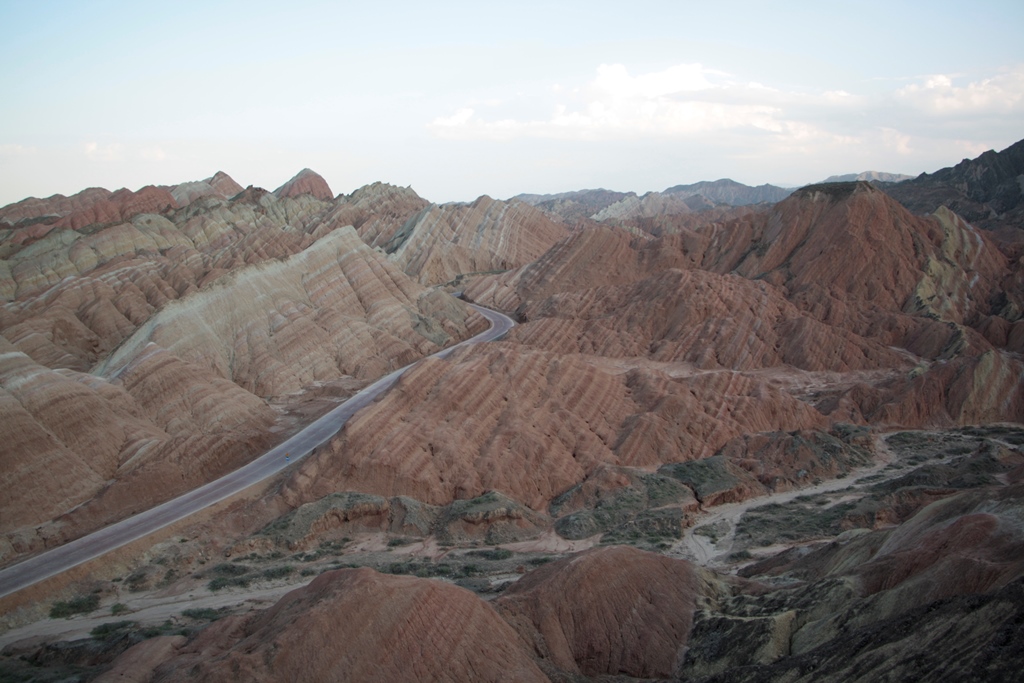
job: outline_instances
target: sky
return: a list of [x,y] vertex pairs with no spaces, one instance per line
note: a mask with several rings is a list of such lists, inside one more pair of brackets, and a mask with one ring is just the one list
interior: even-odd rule
[[0,0],[0,204],[98,186],[112,189],[204,179],[221,169],[241,184],[275,189],[306,166],[322,174],[337,195],[376,181],[412,186],[422,197],[439,202],[596,188],[642,192],[726,177],[748,184],[803,185],[837,174],[871,170],[918,175],[1024,139],[1024,1],[848,2],[600,2],[451,2],[188,2],[166,3]]

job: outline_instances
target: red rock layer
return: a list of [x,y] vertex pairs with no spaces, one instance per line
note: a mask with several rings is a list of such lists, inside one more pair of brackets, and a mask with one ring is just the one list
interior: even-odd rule
[[706,369],[721,368],[744,370],[787,364],[803,369],[842,371],[881,367],[898,367],[908,363],[903,356],[878,343],[835,329],[805,314],[783,298],[777,289],[742,278],[698,271],[666,270],[651,278],[627,286],[591,288],[580,293],[555,296],[520,307],[520,314],[529,321],[513,332],[513,340],[565,353],[580,352],[612,357],[647,356],[655,360],[689,362]]
[[[67,537],[156,503],[240,465],[270,444],[275,415],[259,397],[280,396],[314,383],[349,376],[370,379],[483,328],[482,319],[442,292],[427,292],[359,239],[355,232],[323,216],[332,206],[307,194],[283,199],[252,187],[231,200],[206,195],[165,216],[141,213],[128,222],[88,231],[57,229],[0,261],[0,338],[4,395],[0,434],[13,449],[0,449],[7,485],[20,487],[1,507],[2,531],[8,535],[6,555],[33,549],[45,540]],[[44,528],[37,526],[71,509],[75,512]],[[228,188],[228,177],[209,179]],[[45,504],[28,504],[32,496],[46,500]],[[104,378],[78,374],[92,370]]]
[[330,201],[335,197],[326,182],[319,174],[307,168],[301,171],[295,176],[273,192],[279,198],[292,197],[292,198],[307,194],[323,201]]
[[109,199],[112,193],[104,188],[90,188],[68,197],[58,194],[53,195],[48,198],[38,198],[32,197],[0,208],[0,220],[13,224],[26,219],[59,218],[77,211],[84,210],[98,201]]
[[324,573],[307,586],[291,592],[271,608],[248,618],[227,618],[214,624],[157,669],[154,682],[183,680],[214,681],[400,681],[474,682],[479,681],[547,681],[515,631],[487,604],[468,591],[442,582],[401,576],[385,576],[365,568]]
[[502,616],[516,628],[523,640],[533,643],[537,656],[561,672],[583,676],[623,675],[646,679],[668,677],[673,674],[681,650],[687,642],[699,600],[716,592],[709,579],[687,562],[625,547],[607,547],[580,553],[532,572],[511,586],[495,604]]
[[912,593],[919,604],[967,593],[981,593],[1000,587],[1024,574],[1024,534],[1018,520],[1024,495],[1024,485],[1019,484],[993,491],[973,491],[932,503],[893,531],[870,560],[857,569],[868,594],[894,589]]
[[[5,207],[13,218],[22,214],[21,208],[32,216],[23,219],[26,225],[15,227],[4,238],[0,256],[8,256],[55,231],[66,230],[77,230],[94,225],[108,225],[129,220],[142,212],[163,213],[177,207],[177,202],[167,188],[148,186],[136,192],[122,189],[112,193],[101,189],[88,190],[67,200],[59,195],[48,200],[24,200],[30,204],[22,208],[21,203]],[[36,211],[57,213],[35,214]]]
[[449,360],[429,360],[406,374],[395,388],[357,418],[317,454],[305,460],[285,487],[284,497],[290,506],[310,502],[337,490],[357,490],[386,496],[405,495],[436,505],[497,490],[539,511],[553,498],[586,478],[604,463],[644,467],[708,456],[738,434],[753,431],[786,430],[821,427],[826,420],[816,410],[755,377],[733,372],[711,373],[675,380],[655,371],[636,370],[615,375],[573,356],[560,356],[501,343],[453,355]]
[[1024,341],[1024,262],[1010,262],[984,235],[946,210],[931,217],[915,217],[872,186],[848,184],[804,189],[771,210],[725,224],[708,226],[649,241],[616,230],[587,230],[560,242],[534,263],[504,275],[482,278],[467,287],[467,297],[519,312],[528,322],[512,332],[510,339],[553,350],[693,363],[699,367],[755,368],[784,367],[846,373],[889,368],[884,382],[832,389],[815,405],[834,419],[904,426],[963,424],[975,421],[1024,419],[1020,360],[1013,355]]
[[[119,518],[129,511],[139,511],[236,468],[269,445],[276,415],[263,401],[202,367],[189,364],[155,346],[110,380],[69,371],[54,371],[41,367],[14,350],[0,355],[0,444],[0,483],[8,489],[0,517],[0,533],[5,534],[0,560],[35,549],[39,544],[70,538]],[[37,526],[75,510],[54,525],[38,530]]]

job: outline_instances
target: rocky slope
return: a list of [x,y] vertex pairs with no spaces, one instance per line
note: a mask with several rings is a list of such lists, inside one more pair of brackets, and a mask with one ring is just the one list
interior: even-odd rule
[[498,615],[495,610],[466,590],[435,581],[381,575],[365,568],[324,574],[305,587],[288,594],[272,608],[246,619],[229,619],[214,624],[172,658],[156,668],[152,681],[200,680],[205,681],[314,681],[337,680],[384,681],[406,680],[429,681],[547,681],[515,632]]
[[322,201],[331,201],[334,196],[326,182],[320,175],[310,169],[306,168],[273,192],[280,199],[287,197],[293,198],[305,195],[309,195]]
[[1008,232],[1004,228],[1024,229],[1024,192],[1020,179],[1024,174],[1024,140],[998,152],[990,150],[975,159],[965,159],[955,166],[946,168],[894,185],[885,187],[885,191],[916,213],[934,212],[940,206],[945,206],[965,219],[982,227],[1000,231],[1005,237],[1014,236],[1016,241],[1020,241],[1020,233]]
[[385,249],[385,245],[394,245],[395,236],[408,222],[430,206],[428,201],[420,197],[410,188],[403,188],[381,183],[375,183],[358,189],[351,194],[341,198],[327,219],[328,222],[355,227],[362,239],[371,247]]
[[[690,224],[662,213],[641,219],[658,231],[553,221],[520,201],[431,206],[409,189],[376,184],[334,199],[247,189],[229,200],[209,195],[163,214],[75,232],[62,227],[11,250],[3,276],[1,396],[15,420],[9,440],[66,460],[49,513],[82,503],[55,527],[40,529],[30,514],[6,537],[14,552],[120,512],[161,485],[202,479],[272,432],[267,401],[307,387],[357,382],[473,331],[479,322],[451,298],[422,284],[466,284],[466,296],[515,313],[521,323],[503,341],[423,362],[321,448],[262,490],[191,522],[148,555],[67,589],[130,602],[133,589],[243,603],[250,585],[295,586],[274,605],[185,629],[185,641],[99,647],[111,672],[137,661],[149,680],[378,678],[579,680],[810,680],[819,674],[855,680],[926,677],[943,667],[969,678],[1010,678],[1024,650],[1018,634],[1024,551],[1021,529],[1024,399],[1024,261],[948,209],[919,217],[867,182],[805,187],[777,204]],[[24,456],[12,459],[15,487],[52,476]],[[55,657],[45,646],[22,644],[8,656]]]
[[821,427],[826,422],[821,414],[754,375],[724,372],[674,379],[654,369],[612,372],[584,360],[504,344],[442,360],[430,360],[402,378],[398,386],[293,473],[283,492],[291,506],[317,499],[342,488],[385,496],[404,495],[438,506],[495,490],[536,510],[543,510],[558,495],[601,471],[603,465],[653,466],[707,456],[743,432]]
[[184,189],[196,198],[184,208],[136,214],[128,222],[99,223],[82,230],[55,223],[36,240],[10,249],[0,268],[0,289],[6,302],[0,310],[0,369],[5,407],[0,436],[16,448],[4,451],[4,484],[18,488],[3,505],[4,560],[156,502],[234,468],[269,445],[289,424],[267,401],[284,407],[308,388],[370,380],[479,330],[484,321],[449,296],[421,288],[340,220],[337,203],[320,200],[300,189],[317,190],[314,177],[305,171],[288,184],[280,197],[252,187],[226,199],[219,195],[238,189],[223,173]]
[[615,357],[644,357],[657,361],[684,361],[703,369],[726,368],[741,370],[786,366],[811,371],[850,372],[887,369],[912,375],[899,383],[885,373],[867,385],[861,380],[835,382],[830,397],[815,404],[834,419],[915,425],[965,423],[980,419],[1020,419],[1021,411],[1019,341],[1024,329],[1020,264],[1010,261],[986,236],[945,209],[928,218],[914,216],[876,189],[864,183],[808,187],[766,212],[649,241],[615,230],[591,230],[564,240],[531,265],[503,275],[481,278],[467,288],[468,297],[516,311],[525,321],[510,338],[542,348]]
[[[930,679],[938,671],[981,680],[1013,680],[1024,646],[1019,630],[1024,574],[1024,539],[1018,522],[1024,502],[1024,435],[1019,429],[991,428],[939,433],[903,432],[889,437],[892,473],[864,476],[845,488],[748,508],[728,537],[714,542],[734,550],[726,564],[704,569],[689,561],[624,546],[603,546],[562,557],[505,584],[492,604],[444,579],[386,575],[367,568],[328,571],[265,609],[220,619],[180,640],[130,648],[111,642],[105,663],[96,665],[98,644],[90,650],[95,671],[120,671],[135,662],[144,680],[313,680],[358,674],[360,679],[385,680],[413,676],[418,680],[572,680],[785,681],[843,677],[865,681],[888,677]],[[450,555],[389,566],[390,574],[415,571],[422,577],[447,567]],[[793,547],[777,553],[779,539],[788,539]],[[9,660],[28,645],[5,649]],[[66,648],[63,662],[74,661],[75,649]]]
[[[1023,325],[1013,306],[992,304],[1020,298],[1012,287],[1014,266],[980,233],[947,211],[926,219],[913,216],[881,192],[864,183],[807,187],[769,212],[651,241],[613,228],[591,228],[565,238],[529,266],[476,280],[466,295],[501,308],[516,309],[523,323],[509,334],[509,343],[425,364],[291,476],[281,499],[288,508],[311,503],[341,488],[387,497],[407,496],[432,505],[446,505],[493,490],[536,511],[552,513],[554,525],[577,537],[590,520],[560,520],[569,509],[554,510],[560,494],[606,477],[610,467],[657,467],[721,454],[720,475],[736,482],[723,489],[740,498],[801,484],[799,472],[816,471],[831,477],[854,462],[822,468],[813,454],[846,449],[818,435],[841,423],[918,427],[1020,419],[1024,411],[1023,367],[1015,347],[996,347],[980,330],[1000,326],[1017,331]],[[783,444],[778,433],[812,429],[809,449]],[[685,505],[679,499],[676,532],[686,525]]]
[[202,197],[211,196],[229,199],[241,193],[244,188],[223,172],[218,171],[213,176],[202,181],[187,182],[168,188],[179,207],[185,206]]
[[520,194],[513,198],[522,201],[543,211],[568,225],[572,225],[581,220],[589,218],[608,206],[628,197],[636,197],[635,193],[618,192],[601,189],[595,189],[546,195],[526,194]]
[[632,195],[606,207],[590,217],[596,221],[617,224],[627,219],[650,218],[654,216],[685,214],[712,208],[716,205],[700,195],[680,195],[652,192],[639,197]]
[[519,201],[503,202],[484,196],[469,204],[431,205],[413,217],[382,247],[406,274],[424,284],[440,284],[452,281],[462,274],[501,271],[521,266],[535,259],[569,232],[565,227],[555,223],[530,206]]

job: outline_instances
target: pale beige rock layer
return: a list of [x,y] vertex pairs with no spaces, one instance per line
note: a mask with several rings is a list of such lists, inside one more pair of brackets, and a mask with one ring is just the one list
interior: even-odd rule
[[289,260],[267,262],[237,271],[188,298],[164,306],[98,368],[100,373],[112,373],[153,343],[192,363],[204,365],[256,395],[267,397],[296,391],[304,385],[349,375],[365,379],[377,377],[451,343],[465,334],[468,315],[462,305],[442,294],[427,294],[374,251],[368,248],[349,227],[335,230]]
[[397,248],[392,257],[402,270],[421,283],[434,284],[449,282],[461,274],[507,270],[521,266],[537,258],[556,242],[568,234],[568,230],[529,205],[518,201],[502,202],[484,196],[469,204],[432,205],[412,218],[390,242],[382,246],[389,252]]

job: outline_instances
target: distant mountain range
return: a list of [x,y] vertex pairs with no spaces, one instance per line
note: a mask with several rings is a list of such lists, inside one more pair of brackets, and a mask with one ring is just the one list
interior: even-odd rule
[[754,188],[727,178],[714,181],[702,181],[694,184],[673,186],[662,192],[649,192],[641,196],[633,192],[624,193],[604,189],[586,190],[547,195],[533,194],[520,194],[513,198],[535,206],[567,222],[573,222],[583,219],[606,221],[645,217],[656,215],[692,213],[712,208],[719,205],[743,206],[765,203],[775,203],[787,197],[794,190],[766,184]]
[[1024,228],[1024,163],[1024,139],[999,152],[989,150],[973,160],[965,159],[956,165],[897,184],[881,186],[887,193],[915,213],[931,213],[943,204],[973,224],[987,228]]
[[851,173],[847,174],[831,176],[820,182],[824,183],[839,182],[853,182],[857,181],[897,183],[912,179],[916,176],[874,171],[866,171],[858,174]]
[[[769,184],[749,186],[730,179],[719,179],[669,187],[661,192],[649,192],[642,195],[632,192],[618,192],[605,189],[584,190],[552,194],[521,194],[513,197],[570,223],[586,219],[603,222],[650,217],[656,215],[674,215],[698,212],[723,205],[735,207],[777,203],[790,195],[797,188],[786,188]],[[864,181],[896,183],[908,180],[914,176],[874,171],[832,176],[821,182],[843,182]]]

